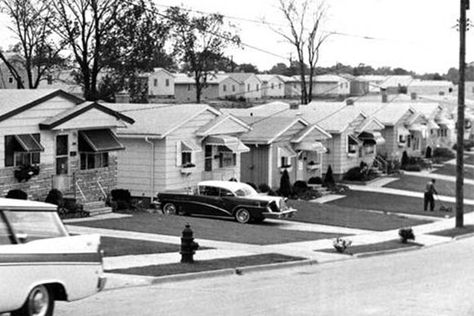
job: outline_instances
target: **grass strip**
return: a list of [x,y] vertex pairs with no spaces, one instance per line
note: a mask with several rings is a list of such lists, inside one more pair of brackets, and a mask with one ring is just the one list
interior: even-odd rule
[[[104,250],[105,257],[121,256],[128,255],[133,255],[150,254],[161,253],[180,252],[180,245],[158,242],[143,240],[121,238],[107,237],[101,236],[101,245]],[[202,250],[213,249],[208,247],[201,247],[198,249]]]
[[452,238],[468,234],[474,233],[474,225],[466,225],[466,226],[458,228],[458,227],[443,230],[429,233],[429,234],[439,236],[446,237],[450,237]]
[[211,260],[197,261],[194,263],[179,263],[139,267],[127,269],[122,269],[110,270],[106,272],[138,275],[155,276],[155,277],[197,272],[210,271],[232,268],[239,268],[267,264],[271,264],[304,260],[306,258],[288,256],[274,253],[267,254],[263,254]]
[[[349,255],[353,255],[357,254],[391,250],[406,248],[417,247],[421,247],[422,245],[415,242],[402,243],[399,239],[396,239],[378,243],[363,245],[352,246],[346,249],[346,250],[343,254]],[[333,248],[327,248],[329,249],[315,250],[319,252],[334,253],[339,253]]]

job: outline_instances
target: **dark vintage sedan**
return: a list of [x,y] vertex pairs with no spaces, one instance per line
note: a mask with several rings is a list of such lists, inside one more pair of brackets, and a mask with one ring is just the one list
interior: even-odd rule
[[193,192],[185,193],[174,193],[170,192],[158,194],[158,200],[164,214],[174,214],[211,216],[218,217],[233,217],[240,223],[257,222],[261,222],[266,218],[281,218],[293,216],[296,210],[287,206],[285,198],[274,196],[268,196],[259,194],[250,186],[244,183],[229,181],[204,181],[199,183],[197,187]]

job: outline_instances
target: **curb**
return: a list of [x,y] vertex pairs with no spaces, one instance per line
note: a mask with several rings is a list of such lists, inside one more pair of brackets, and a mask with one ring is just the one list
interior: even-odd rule
[[171,282],[186,281],[194,280],[199,279],[217,277],[222,276],[226,276],[235,274],[235,269],[231,268],[216,270],[191,273],[178,274],[165,276],[155,277],[151,280],[150,284],[158,284]]
[[392,249],[377,251],[361,253],[352,255],[353,257],[358,258],[363,258],[376,256],[381,255],[385,255],[398,253],[416,250],[420,249],[427,246],[419,244],[421,245],[418,246],[414,245],[413,246],[397,248],[396,249]]
[[459,240],[467,238],[474,237],[474,233],[470,233],[461,235],[457,236],[455,236],[451,239],[455,240]]

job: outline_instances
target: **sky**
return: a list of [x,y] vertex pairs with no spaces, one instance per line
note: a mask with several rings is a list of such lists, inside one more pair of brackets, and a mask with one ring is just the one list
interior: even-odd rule
[[[393,68],[400,67],[420,73],[435,72],[446,73],[450,67],[458,67],[459,51],[459,34],[455,26],[459,17],[459,1],[453,0],[326,0],[327,14],[321,28],[326,32],[345,33],[331,35],[321,48],[319,66],[330,66],[340,63],[356,66],[361,63],[375,67],[389,66]],[[294,49],[267,24],[272,24],[274,28],[281,28],[285,22],[281,13],[278,9],[279,0],[239,0],[235,1],[211,0],[152,0],[163,10],[168,6],[180,6],[189,9],[207,12],[217,12],[222,14],[236,26],[241,39],[245,45],[241,48],[227,49],[226,54],[238,63],[253,63],[261,70],[267,70],[277,63],[282,62],[288,64],[289,56],[296,57]],[[7,30],[8,21],[5,16],[0,16],[0,46],[5,48],[15,40]],[[467,33],[467,62],[474,61],[474,29]],[[472,11],[467,11],[468,18],[473,16],[474,6]]]

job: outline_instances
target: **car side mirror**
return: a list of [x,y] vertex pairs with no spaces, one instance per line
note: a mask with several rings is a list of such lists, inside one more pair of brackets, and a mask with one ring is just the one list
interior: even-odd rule
[[18,240],[22,243],[26,243],[28,238],[28,234],[26,233],[17,233],[16,235]]

